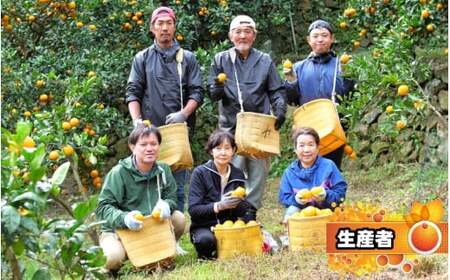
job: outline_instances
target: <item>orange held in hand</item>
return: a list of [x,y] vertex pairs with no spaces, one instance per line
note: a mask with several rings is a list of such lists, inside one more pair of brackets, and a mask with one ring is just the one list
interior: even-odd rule
[[303,199],[308,199],[312,198],[313,194],[312,195],[311,191],[307,190],[304,191],[300,193],[300,198]]
[[139,221],[144,221],[145,217],[140,213],[139,213],[135,215],[134,214],[134,218]]
[[288,59],[286,59],[283,63],[283,68],[290,69],[291,69],[293,65],[291,61]]
[[219,75],[218,73],[217,79],[219,83],[224,83],[226,81],[227,77],[225,73],[220,73]]
[[314,195],[318,195],[324,191],[323,188],[324,187],[318,186],[311,188],[310,192],[314,197]]
[[246,195],[246,191],[244,187],[241,186],[237,188],[232,192],[232,196],[238,197],[240,198],[244,198]]
[[160,220],[161,214],[161,212],[158,208],[156,211],[155,209],[152,213],[152,217],[155,219]]

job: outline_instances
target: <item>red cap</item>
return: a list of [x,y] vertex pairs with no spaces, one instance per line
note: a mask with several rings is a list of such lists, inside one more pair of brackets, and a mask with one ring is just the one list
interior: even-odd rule
[[164,16],[168,16],[172,18],[174,22],[176,21],[175,14],[173,10],[171,8],[162,6],[153,11],[151,18],[151,24],[152,24],[160,17]]

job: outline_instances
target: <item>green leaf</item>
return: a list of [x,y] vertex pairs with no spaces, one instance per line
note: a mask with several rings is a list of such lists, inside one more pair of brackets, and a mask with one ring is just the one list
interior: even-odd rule
[[75,204],[73,207],[73,211],[74,217],[78,222],[82,223],[89,214],[94,211],[97,205],[97,196],[91,196],[88,201]]
[[103,273],[96,271],[92,271],[92,274],[98,279],[105,280],[106,278],[106,277]]
[[70,244],[69,242],[69,246],[64,245],[61,250],[61,258],[63,263],[66,267],[69,270],[72,265],[72,263],[71,262],[73,258],[73,254],[71,250],[70,249]]
[[64,181],[65,179],[70,166],[70,162],[69,161],[59,166],[53,175],[51,179],[52,184],[55,185],[61,185]]
[[30,172],[30,180],[34,181],[35,182],[39,181],[45,174],[46,170],[44,166],[42,166],[35,169]]
[[16,127],[16,131],[15,140],[17,143],[22,143],[25,138],[25,137],[29,135],[32,129],[32,127],[31,123],[27,122],[18,122]]
[[49,78],[47,79],[55,80],[57,78],[56,74],[54,70],[53,70],[49,72],[47,76]]
[[106,145],[108,142],[108,136],[106,135],[104,135],[100,137],[98,141],[98,143],[102,145]]
[[71,270],[72,272],[77,274],[79,276],[85,273],[85,272],[82,266],[80,265],[82,264],[77,263],[73,265]]
[[3,226],[9,234],[10,234],[14,233],[17,229],[20,223],[21,218],[17,210],[12,206],[8,205],[2,208],[2,229],[3,231]]
[[52,279],[51,275],[47,268],[41,268],[35,272],[32,278],[32,280],[45,280]]
[[21,223],[24,228],[37,235],[41,233],[40,232],[37,222],[32,218],[26,216],[21,218]]
[[32,173],[34,169],[39,169],[41,166],[42,168],[42,161],[44,160],[45,156],[45,146],[46,145],[42,144],[38,146],[38,147],[33,153],[33,158],[30,164],[31,172]]
[[23,240],[19,239],[21,240],[16,240],[12,245],[13,250],[16,256],[21,256],[25,249],[25,244],[24,244]]
[[30,192],[26,192],[16,197],[12,200],[13,203],[16,202],[23,200],[30,200],[35,201],[41,204],[45,204],[45,200],[37,195],[36,193]]

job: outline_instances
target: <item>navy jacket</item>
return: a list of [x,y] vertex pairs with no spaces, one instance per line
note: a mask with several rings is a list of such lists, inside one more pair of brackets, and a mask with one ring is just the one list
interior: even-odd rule
[[[334,162],[328,159],[318,156],[312,167],[308,168],[303,168],[299,160],[296,160],[291,163],[285,171],[280,182],[279,199],[280,202],[287,207],[293,205],[297,207],[302,208],[312,205],[321,208],[332,208],[331,205],[334,201],[338,206],[345,197],[347,187],[347,183],[334,163]],[[326,191],[326,199],[320,203],[310,202],[305,205],[301,205],[296,202],[295,196],[298,191],[302,189],[310,189],[316,186],[323,186]]]
[[[216,214],[214,211],[214,203],[221,200],[221,178],[212,160],[195,168],[192,175],[189,193],[189,205],[188,210],[191,217],[191,230],[200,227],[210,227],[228,220],[236,221],[239,217],[246,222],[256,219],[256,209],[244,199],[236,208],[222,211]],[[231,170],[228,182],[224,190],[224,194],[246,184],[243,172],[239,169],[230,164]]]
[[[332,51],[330,53],[319,55],[310,54],[307,58],[294,64],[293,70],[297,76],[297,81],[293,83],[286,81],[285,85],[288,95],[289,103],[302,106],[301,105],[316,99],[331,99],[332,95],[333,83],[336,66],[336,61],[338,64],[336,86],[335,90],[337,95],[342,97],[348,94],[354,87],[354,82],[350,80],[343,78],[340,69],[339,59]],[[338,98],[336,98],[336,102],[339,102]]]

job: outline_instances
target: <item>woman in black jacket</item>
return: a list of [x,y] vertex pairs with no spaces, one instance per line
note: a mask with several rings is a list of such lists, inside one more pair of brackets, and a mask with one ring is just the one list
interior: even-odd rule
[[226,131],[220,130],[216,130],[210,136],[206,148],[207,152],[212,155],[213,159],[195,168],[192,175],[189,193],[189,213],[191,217],[191,225],[190,230],[191,240],[195,247],[199,258],[208,259],[216,257],[216,240],[211,227],[228,220],[236,221],[239,218],[246,222],[256,219],[256,209],[247,201],[231,195],[231,192],[238,187],[245,185],[245,178],[243,172],[239,169],[233,166],[230,162],[236,150],[236,146],[234,138],[232,134]]

